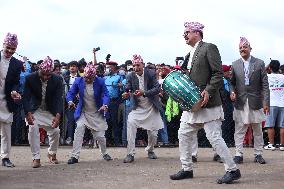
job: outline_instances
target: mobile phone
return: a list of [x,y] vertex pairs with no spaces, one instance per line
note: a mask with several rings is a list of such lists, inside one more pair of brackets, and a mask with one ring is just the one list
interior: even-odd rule
[[184,60],[184,57],[176,57],[176,61],[180,60]]

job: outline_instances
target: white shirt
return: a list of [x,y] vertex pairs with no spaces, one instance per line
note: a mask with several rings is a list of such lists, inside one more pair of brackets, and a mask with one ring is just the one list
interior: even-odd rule
[[244,71],[245,79],[244,77],[245,81],[245,85],[249,85],[249,64],[251,59],[251,55],[247,60],[244,60],[242,57],[242,60],[244,64]]
[[71,76],[71,75],[70,73],[70,77],[69,84],[70,88],[71,88],[74,82],[77,77],[75,76]]
[[6,100],[5,97],[5,81],[9,66],[10,59],[6,59],[4,56],[2,51],[1,50],[0,72],[0,122],[11,123],[13,120],[13,114],[8,111],[7,106]]
[[282,74],[270,73],[272,74],[268,74],[268,79],[270,94],[270,106],[284,107],[284,75]]
[[191,48],[190,53],[190,55],[187,68],[190,69],[192,64],[192,60],[195,52],[200,42],[199,40],[195,45],[195,46]]

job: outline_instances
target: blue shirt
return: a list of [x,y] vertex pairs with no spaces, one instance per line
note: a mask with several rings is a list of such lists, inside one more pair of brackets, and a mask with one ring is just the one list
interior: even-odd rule
[[118,88],[118,83],[122,82],[122,80],[121,76],[116,73],[111,75],[105,76],[105,82],[107,89],[109,93],[109,97],[112,98],[118,98],[119,96],[121,91],[119,87]]
[[25,77],[31,73],[31,67],[29,63],[27,62],[24,63],[26,67],[26,71],[25,72],[21,71],[20,78],[20,92],[23,93],[24,89],[25,81]]
[[227,92],[229,92],[229,84],[227,79],[223,78],[224,83],[224,87]]

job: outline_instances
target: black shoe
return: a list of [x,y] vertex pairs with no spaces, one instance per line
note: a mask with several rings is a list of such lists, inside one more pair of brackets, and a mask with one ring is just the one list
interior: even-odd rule
[[148,152],[148,158],[151,159],[157,159],[157,157],[155,153],[153,152]]
[[103,159],[107,161],[108,161],[112,160],[111,156],[109,154],[105,154],[104,156],[103,154]]
[[183,169],[181,170],[177,173],[172,175],[170,175],[170,179],[173,180],[180,180],[184,179],[193,178],[193,173],[192,169],[191,171],[184,171]]
[[192,162],[195,163],[197,162],[197,156],[192,156]]
[[262,164],[265,164],[266,162],[262,156],[263,155],[256,155],[254,161],[254,162]]
[[123,163],[132,163],[134,160],[134,156],[129,154],[128,154],[124,160],[123,159]]
[[15,167],[15,165],[8,159],[10,158],[3,158],[2,161],[2,166],[13,168],[11,167]]
[[217,154],[214,154],[213,161],[220,162],[218,163],[223,163],[223,161],[221,157]]
[[226,172],[224,176],[218,179],[217,178],[217,182],[218,184],[222,184],[224,183],[229,184],[233,182],[235,180],[239,180],[237,179],[241,178],[241,174],[239,169],[235,170],[237,171]]
[[243,162],[243,157],[241,156],[235,156],[233,159],[236,164],[242,164]]
[[73,164],[78,163],[78,159],[74,158],[76,157],[72,157],[68,160],[67,164]]

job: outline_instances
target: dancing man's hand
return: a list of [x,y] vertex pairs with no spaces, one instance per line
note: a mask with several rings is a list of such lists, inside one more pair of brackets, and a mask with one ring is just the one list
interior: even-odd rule
[[201,95],[203,98],[202,104],[201,105],[202,107],[206,105],[208,103],[209,99],[209,94],[205,89],[201,94]]
[[76,107],[75,103],[74,103],[71,101],[69,101],[68,104],[68,108],[71,109]]
[[28,112],[26,116],[26,119],[28,123],[28,125],[34,125],[34,117],[32,113],[30,112]]
[[122,94],[122,98],[125,99],[129,98],[130,94],[130,92],[125,92]]
[[268,115],[269,113],[269,106],[265,105],[263,107],[263,111],[265,115]]
[[51,124],[52,128],[57,128],[59,126],[60,120],[61,115],[58,113],[57,113],[55,117],[52,121],[52,126]]
[[142,90],[137,90],[134,92],[134,96],[143,96],[144,95],[144,91]]
[[108,106],[106,105],[101,106],[98,111],[98,112],[102,111],[106,112],[108,110]]
[[236,100],[236,96],[235,92],[231,92],[230,97],[232,101],[235,101]]
[[14,91],[12,91],[11,94],[11,98],[15,101],[21,100],[21,96],[18,92]]

